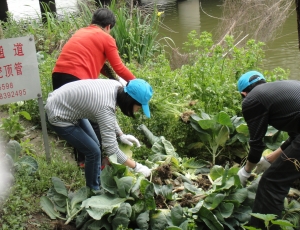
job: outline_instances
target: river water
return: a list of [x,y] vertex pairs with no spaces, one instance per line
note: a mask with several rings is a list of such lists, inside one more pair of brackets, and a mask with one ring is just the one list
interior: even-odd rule
[[[154,0],[159,6],[159,10],[164,12],[162,20],[164,25],[160,30],[160,36],[170,37],[175,42],[175,46],[181,48],[183,43],[187,40],[187,35],[191,30],[195,30],[199,33],[203,31],[207,31],[214,34],[218,24],[222,13],[221,8],[222,1],[218,0],[187,0],[183,1],[169,0]],[[298,45],[296,13],[294,10],[284,23],[282,30],[272,42],[267,42],[265,47],[266,53],[263,69],[270,70],[279,67],[290,70],[290,79],[300,79],[300,67],[299,63],[300,59],[300,52],[298,49]],[[9,10],[13,15],[17,19],[29,17],[37,17],[40,13],[38,0],[7,0]],[[65,12],[73,12],[77,10],[77,0],[56,0],[56,5],[58,14],[62,14]],[[149,4],[155,2],[152,0],[142,0],[142,4]]]

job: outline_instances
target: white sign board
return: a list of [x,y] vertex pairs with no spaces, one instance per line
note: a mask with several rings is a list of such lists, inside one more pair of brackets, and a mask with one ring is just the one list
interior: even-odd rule
[[35,44],[33,36],[28,36],[24,37],[14,38],[0,40],[0,105],[20,101],[32,99],[36,98],[42,94],[39,75],[37,58]]

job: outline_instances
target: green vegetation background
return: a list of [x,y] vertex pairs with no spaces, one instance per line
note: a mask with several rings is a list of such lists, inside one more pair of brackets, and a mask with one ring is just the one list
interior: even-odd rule
[[[173,144],[179,156],[206,159],[211,161],[211,157],[206,148],[192,148],[193,144],[201,141],[197,132],[190,124],[189,119],[191,115],[205,113],[213,116],[222,111],[232,117],[241,115],[241,99],[236,87],[236,81],[241,74],[249,70],[257,70],[262,72],[269,81],[288,79],[289,71],[278,67],[272,71],[264,71],[262,64],[264,56],[263,43],[250,40],[242,47],[236,47],[234,37],[228,35],[221,45],[215,45],[211,34],[204,32],[199,35],[194,30],[190,32],[184,45],[184,51],[188,56],[186,63],[175,69],[171,69],[168,55],[165,51],[163,40],[157,41],[158,29],[162,19],[160,14],[155,8],[147,13],[136,8],[130,9],[124,4],[113,2],[110,8],[116,14],[117,22],[112,34],[116,40],[119,50],[124,62],[137,78],[142,78],[149,82],[155,91],[150,104],[151,110],[151,120],[139,114],[135,120],[127,118],[118,111],[118,121],[124,133],[129,133],[136,136],[143,144],[141,148],[133,150],[133,157],[140,161],[146,160],[152,153],[150,149],[151,145],[141,131],[137,129],[140,124],[144,124],[155,136],[163,136]],[[57,142],[51,143],[51,152],[52,160],[51,165],[47,163],[43,152],[33,152],[29,142],[17,136],[9,137],[8,130],[3,129],[5,138],[13,138],[19,140],[23,149],[23,155],[31,155],[38,161],[39,167],[38,175],[32,177],[21,171],[16,176],[15,184],[8,199],[0,212],[0,225],[2,229],[25,229],[33,214],[41,211],[39,205],[39,197],[45,194],[51,185],[51,177],[56,176],[62,179],[72,191],[84,186],[84,179],[80,171],[73,162],[61,161],[63,153],[56,148]],[[80,14],[66,14],[58,18],[50,13],[46,14],[47,22],[42,24],[40,19],[27,19],[16,21],[11,17],[8,21],[0,24],[1,38],[7,38],[20,37],[32,34],[35,38],[43,97],[45,103],[48,93],[52,91],[51,74],[53,67],[62,47],[72,34],[80,28],[90,24],[92,12],[96,8],[92,5],[80,4]],[[40,125],[40,119],[37,100],[31,100],[25,102],[2,106],[3,110],[11,109],[11,116],[17,115],[23,110],[30,114],[32,126]],[[217,162],[221,163],[227,160],[236,160],[234,145],[224,149]],[[236,147],[241,153],[239,159],[246,155],[246,143],[237,143]],[[16,125],[16,120],[8,120]],[[22,126],[16,130],[22,132]],[[41,229],[48,229],[41,224]]]

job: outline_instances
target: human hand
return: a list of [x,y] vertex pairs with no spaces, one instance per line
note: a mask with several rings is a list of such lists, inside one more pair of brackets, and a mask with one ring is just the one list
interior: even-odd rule
[[248,179],[251,175],[251,173],[246,172],[246,171],[243,166],[238,172],[238,175],[242,185],[244,188],[246,185],[246,183]]
[[118,79],[118,80],[121,84],[123,87],[127,85],[127,83],[123,78],[119,76]]
[[258,174],[262,173],[268,169],[271,165],[271,163],[266,159],[267,158],[263,156],[257,164],[255,171],[256,174]]
[[150,176],[151,172],[151,170],[146,166],[136,162],[136,164],[135,168],[133,168],[136,173],[141,173],[146,177]]
[[137,147],[140,147],[141,146],[138,140],[133,136],[129,134],[128,135],[124,134],[123,134],[119,137],[121,142],[128,145],[133,146],[133,143],[135,143]]

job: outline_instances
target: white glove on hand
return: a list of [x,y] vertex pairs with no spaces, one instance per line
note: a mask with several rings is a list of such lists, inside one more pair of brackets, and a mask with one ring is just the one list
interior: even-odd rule
[[121,142],[128,145],[133,146],[133,143],[135,143],[137,147],[140,147],[141,146],[138,140],[133,136],[128,134],[128,135],[123,134],[119,137]]
[[136,162],[136,164],[135,168],[133,168],[136,173],[141,173],[146,177],[150,176],[151,172],[151,171],[148,167]]
[[246,185],[247,180],[251,175],[251,173],[246,172],[246,171],[243,166],[238,172],[238,175],[242,185],[244,188]]
[[267,158],[263,156],[263,158],[262,156],[259,162],[258,162],[255,170],[256,174],[258,174],[262,173],[268,169],[271,165],[271,163],[267,161],[269,160],[265,159]]
[[124,88],[127,84],[127,82],[122,78],[118,76],[119,80],[118,80],[121,84]]

